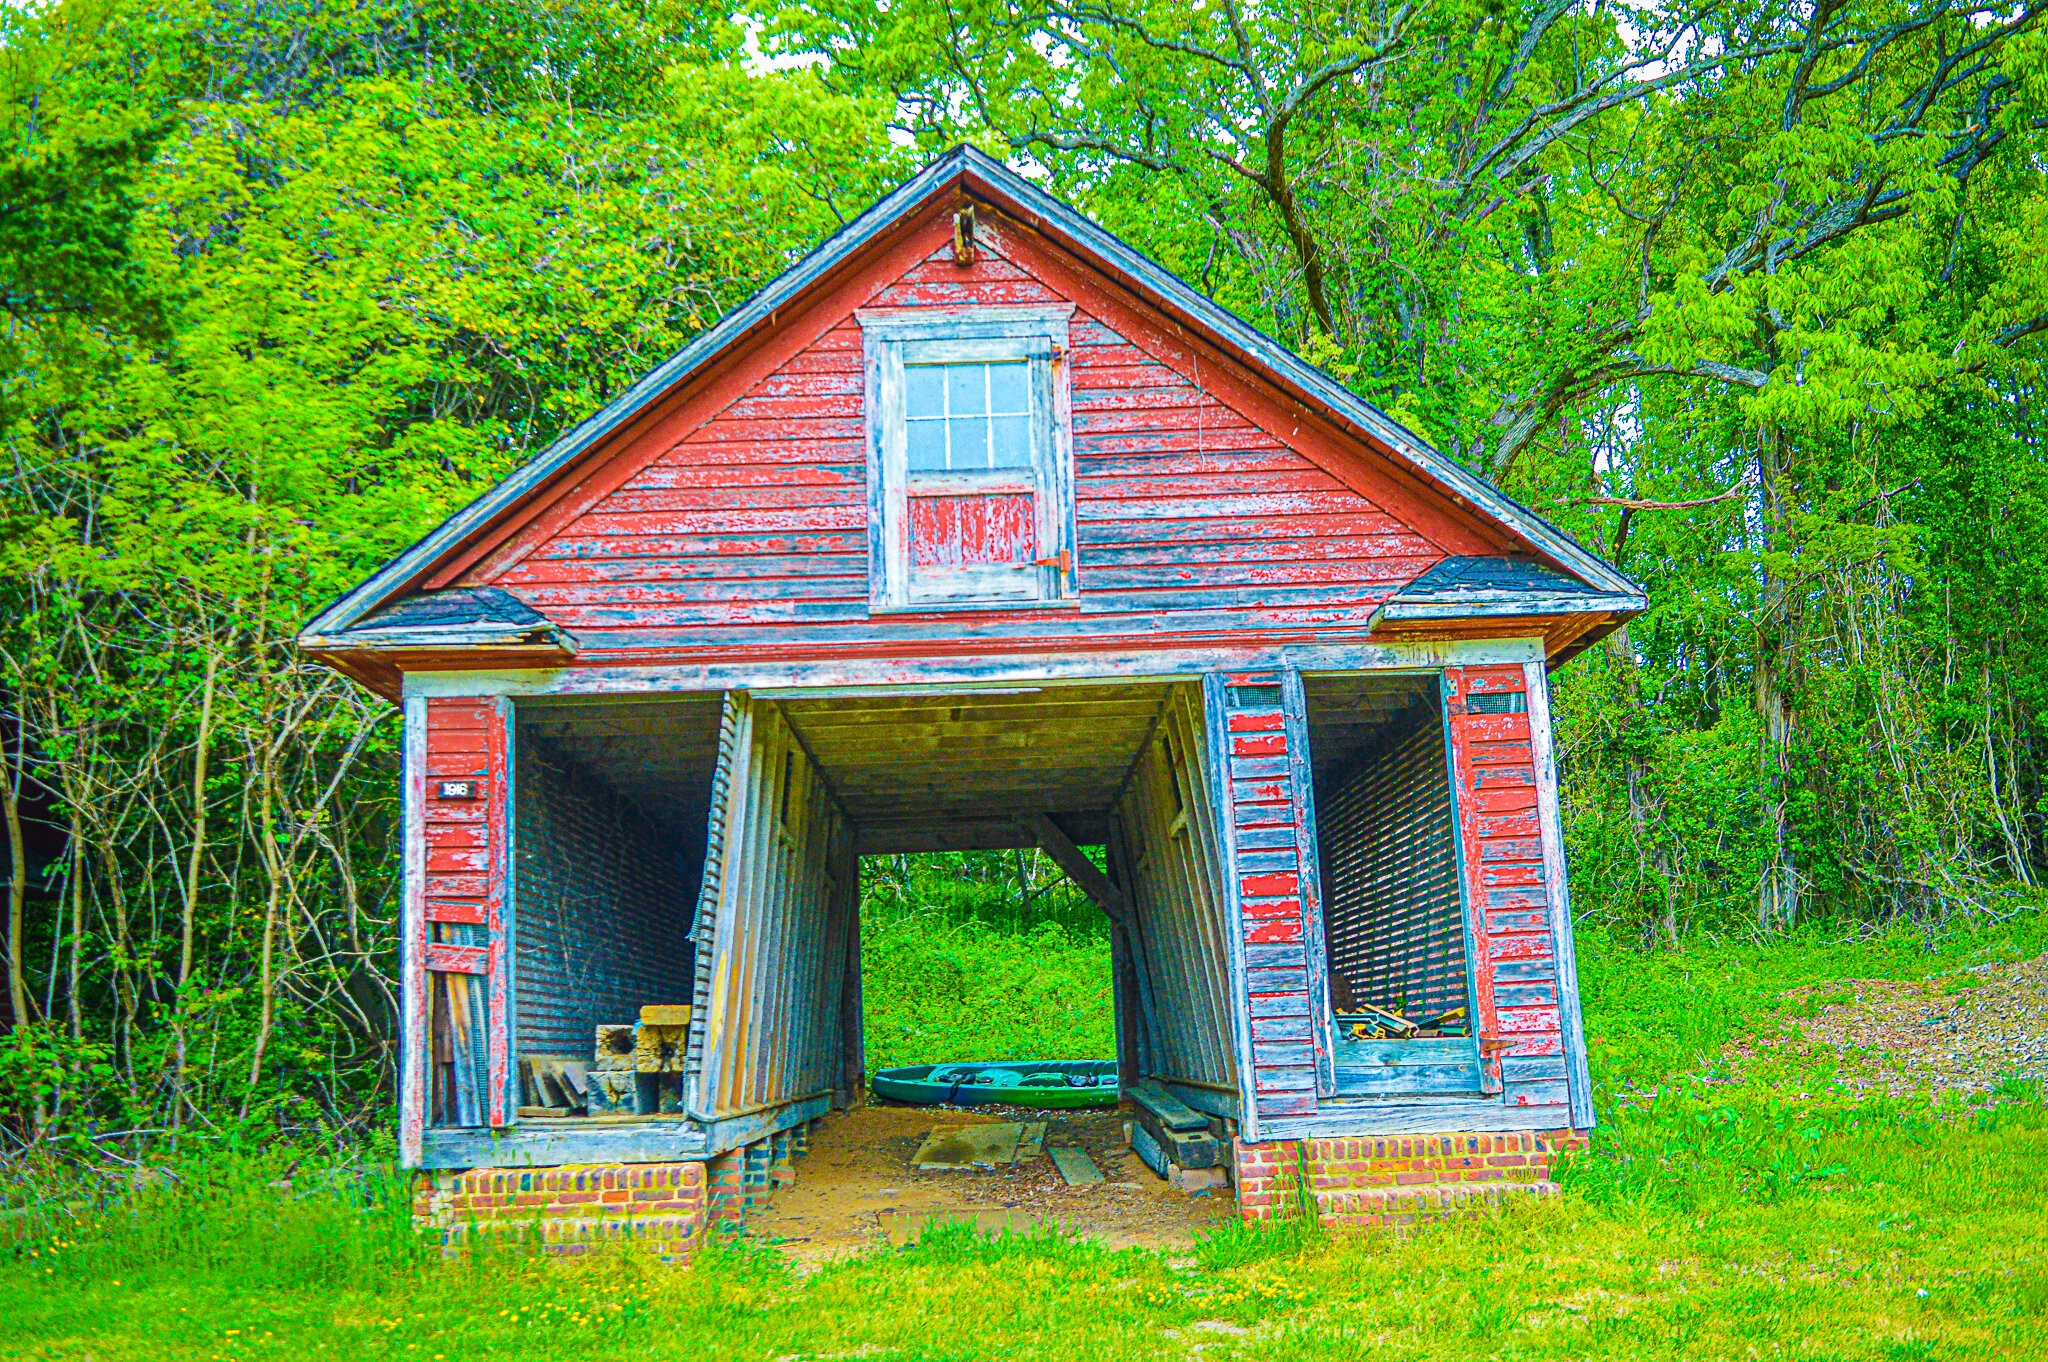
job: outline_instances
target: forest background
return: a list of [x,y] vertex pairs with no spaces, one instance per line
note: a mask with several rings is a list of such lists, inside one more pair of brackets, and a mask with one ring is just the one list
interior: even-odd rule
[[[1592,950],[1679,951],[1700,936],[1942,932],[2029,910],[2048,864],[2048,459],[2041,408],[2048,327],[2048,50],[2041,4],[1922,0],[1336,3],[1162,0],[624,6],[585,0],[68,0],[0,8],[0,416],[8,460],[0,495],[0,805],[9,853],[0,1120],[14,1137],[280,1125],[335,1140],[383,1128],[390,1085],[397,729],[385,703],[295,658],[289,640],[307,617],[727,310],[946,145],[975,140],[1319,364],[1647,583],[1651,611],[1554,679],[1575,905]],[[928,978],[961,930],[985,908],[1048,892],[1046,866],[1001,857],[875,874],[868,930]],[[1088,951],[1081,915],[1038,915],[1034,951]]]

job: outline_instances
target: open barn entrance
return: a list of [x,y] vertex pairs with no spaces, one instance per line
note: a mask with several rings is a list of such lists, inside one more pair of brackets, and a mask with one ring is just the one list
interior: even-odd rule
[[684,1055],[675,1038],[659,1038],[652,1058],[634,1052],[644,1010],[668,1008],[676,1019],[693,1002],[697,971],[693,922],[703,880],[722,707],[721,697],[710,695],[627,701],[556,700],[518,706],[514,758],[513,1041],[523,1125],[560,1121],[571,1134],[592,1117],[680,1116],[679,1085]]
[[[1101,956],[1092,994],[1060,1003],[1090,1009],[1088,1053],[960,1053],[961,1059],[1109,1060],[1098,1081],[1115,1097],[1147,1084],[1224,1146],[1238,1092],[1219,832],[1200,686],[1195,682],[1011,687],[944,694],[906,687],[865,695],[727,695],[521,701],[516,705],[512,1013],[521,1146],[530,1159],[721,1157],[820,1132],[825,1114],[872,1107],[865,1007],[883,1003],[861,948],[862,867],[979,858],[1029,867],[1018,888],[1063,878],[1066,915],[1087,914],[1084,948]],[[1122,1112],[1057,1114],[1039,1148],[1070,1138],[1119,1193],[1159,1182],[1122,1145]],[[1015,935],[1011,1011],[1031,1005],[1028,926]],[[987,1037],[1031,1030],[1028,1020],[996,1015],[949,1023]],[[882,1123],[938,1125],[934,1111],[897,1109]],[[1049,1176],[1045,1161],[1017,1176]]]
[[[1176,1060],[1197,1033],[1228,1026],[1220,903],[1206,881],[1191,895],[1185,882],[1198,853],[1183,809],[1209,804],[1196,750],[1203,745],[1199,691],[1189,684],[1011,687],[960,693],[905,692],[777,702],[775,716],[837,808],[857,829],[865,886],[858,985],[865,1073],[905,1067],[913,1083],[929,1061],[1121,1061],[1062,1081],[1099,1083],[1111,1106],[1042,1109],[1033,1104],[1055,1072],[1048,1064],[965,1079],[949,1064],[926,1074],[949,1082],[939,1106],[908,1106],[875,1101],[821,1121],[796,1184],[776,1198],[769,1231],[792,1240],[843,1245],[914,1234],[919,1221],[938,1214],[1012,1223],[1062,1221],[1119,1242],[1171,1242],[1192,1235],[1189,1198],[1154,1175],[1124,1143],[1120,1088],[1166,1077],[1217,1075],[1205,1092],[1221,1106],[1230,1094],[1227,1043]],[[938,1168],[919,1156],[935,1132],[958,1128],[990,1143],[984,1167]],[[1039,937],[1053,960],[1033,985],[1033,916],[1058,922]],[[1026,900],[1050,896],[1058,911],[1033,914]],[[1100,1181],[1070,1186],[1060,1167]],[[997,1091],[1010,1080],[1041,1091]],[[1154,977],[1170,961],[1174,983]],[[986,969],[1003,979],[961,978]],[[1207,984],[1182,993],[1181,978]]]
[[[999,850],[874,854],[861,858],[860,993],[868,1093],[866,1102],[815,1122],[793,1181],[748,1221],[748,1230],[791,1245],[799,1255],[827,1256],[880,1243],[907,1243],[935,1221],[970,1220],[987,1228],[1062,1225],[1113,1245],[1159,1247],[1187,1243],[1228,1198],[1221,1190],[1200,1201],[1154,1175],[1127,1143],[1123,1125],[1133,1117],[1118,1084],[1115,923],[1040,848],[1017,846]],[[1080,852],[1099,864],[1106,849],[1087,845]]]
[[1477,1094],[1483,1074],[1473,1021],[1472,948],[1459,871],[1458,835],[1439,678],[1433,673],[1306,677],[1305,694],[1313,773],[1323,919],[1326,1016],[1317,1020],[1330,1028],[1331,1086],[1339,1096],[1392,1098]]
[[[513,934],[509,983],[521,1132],[532,1161],[749,1157],[834,1131],[863,1157],[939,1123],[927,1109],[882,1118],[867,1097],[876,1068],[917,1061],[1114,1059],[1106,1081],[1127,1106],[1095,1128],[1074,1116],[1073,1137],[1108,1178],[1151,1189],[1157,1180],[1120,1146],[1121,1122],[1154,1097],[1186,1121],[1140,1147],[1156,1168],[1199,1169],[1203,1140],[1225,1150],[1240,1118],[1241,1065],[1297,1053],[1301,1102],[1425,1101],[1482,1091],[1472,961],[1439,675],[1420,672],[1307,676],[1279,685],[1151,681],[944,690],[906,686],[824,696],[805,692],[520,701],[516,707]],[[1088,903],[1103,975],[1093,1003],[1101,1053],[1016,1052],[1017,1002],[943,1023],[975,1044],[926,1055],[876,1042],[872,1021],[920,1027],[900,992],[935,983],[889,978],[863,952],[863,902],[880,866],[934,868],[929,858],[1033,867],[1012,888],[1022,895],[1056,868]],[[1265,756],[1217,770],[1218,734],[1247,712],[1254,754],[1278,725],[1299,725],[1313,777],[1309,790],[1282,798]],[[1314,828],[1314,853],[1300,863],[1309,915],[1285,895],[1262,900],[1240,946],[1231,931],[1231,876],[1285,879],[1303,815]]]

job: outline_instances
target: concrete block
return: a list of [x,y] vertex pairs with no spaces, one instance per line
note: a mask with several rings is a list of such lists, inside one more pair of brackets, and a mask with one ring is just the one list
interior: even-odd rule
[[690,1024],[693,1009],[690,1005],[672,1004],[648,1004],[640,1009],[639,1022],[644,1026],[656,1026],[682,1028]]
[[1171,1169],[1167,1179],[1170,1185],[1186,1193],[1193,1195],[1219,1191],[1227,1187],[1228,1182],[1224,1169],[1220,1167],[1210,1167],[1191,1169],[1176,1166]]
[[683,1070],[688,1038],[687,1027],[658,1026],[643,1023],[635,1028],[635,1046],[632,1057],[633,1067],[643,1073],[679,1073]]
[[611,1070],[600,1070],[588,1074],[588,1114],[594,1116],[637,1114],[639,1107],[638,1074]]
[[680,1114],[683,1109],[681,1073],[652,1073],[638,1072],[632,1075],[636,1082],[636,1110],[642,1115],[665,1114]]
[[634,1071],[637,1067],[635,1060],[637,1045],[636,1027],[631,1024],[600,1024],[595,1030],[593,1069],[604,1071]]

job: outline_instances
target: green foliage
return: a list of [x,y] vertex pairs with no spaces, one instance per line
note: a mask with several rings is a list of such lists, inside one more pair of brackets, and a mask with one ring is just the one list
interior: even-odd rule
[[[20,1133],[96,1121],[145,1130],[262,1118],[284,1132],[379,1125],[393,1075],[395,725],[350,682],[295,666],[287,640],[308,615],[611,397],[953,140],[1004,153],[1213,297],[1276,334],[1644,582],[1651,610],[1557,678],[1558,745],[1578,918],[1616,951],[1795,932],[1784,961],[1810,963],[1802,926],[1943,935],[2020,912],[2048,871],[2048,456],[2039,365],[2048,328],[2048,43],[2037,7],[1758,6],[1233,4],[1207,0],[936,6],[781,0],[728,10],[590,0],[60,0],[0,14],[0,423],[11,465],[0,501],[0,779],[63,844],[24,889],[14,1046],[0,1060],[0,1119]],[[947,886],[882,872],[869,901],[875,1063],[1020,1052],[1108,1053],[1101,919],[1035,869],[955,857]],[[1708,1001],[1659,1054],[1703,1053],[1731,1022]]]
[[866,1058],[869,1071],[906,1065],[969,1060],[1097,1059],[1115,1057],[1115,1029],[1107,920],[1037,852],[1019,853],[958,853],[913,857],[870,858],[865,861],[861,948]]

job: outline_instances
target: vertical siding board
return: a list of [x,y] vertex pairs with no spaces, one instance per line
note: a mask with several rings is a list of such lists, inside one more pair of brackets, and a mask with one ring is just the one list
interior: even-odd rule
[[[1206,695],[1217,711],[1211,716],[1212,756],[1224,769],[1223,789],[1230,811],[1231,879],[1241,934],[1237,972],[1246,991],[1244,1018],[1310,1014],[1310,994],[1305,972],[1305,952],[1310,932],[1300,845],[1299,785],[1288,742],[1288,687],[1281,671],[1210,675]],[[1265,1051],[1263,1064],[1246,1039],[1239,1049],[1249,1080],[1249,1105],[1260,1118],[1313,1114],[1317,1105],[1318,1074],[1312,1046],[1293,1051]],[[1283,967],[1294,984],[1276,992],[1263,982],[1254,990],[1243,964],[1243,952],[1257,945],[1263,967]],[[1247,847],[1242,829],[1256,823],[1274,831],[1263,850]],[[1264,819],[1246,819],[1238,810],[1252,802],[1266,806]]]
[[1492,1095],[1502,1092],[1502,1072],[1499,1056],[1486,1057],[1486,1046],[1501,1039],[1494,990],[1495,955],[1483,921],[1484,888],[1480,870],[1481,849],[1480,810],[1474,793],[1479,789],[1472,755],[1466,708],[1472,682],[1466,668],[1445,669],[1444,700],[1456,805],[1459,852],[1465,889],[1465,913],[1468,929],[1480,944],[1472,963],[1475,1006],[1474,1033],[1482,1045],[1482,1090]]
[[[696,1046],[696,1118],[707,1123],[831,1091],[846,1043],[841,1002],[849,947],[845,944],[858,875],[841,867],[841,846],[851,847],[851,829],[777,708],[741,695],[732,700],[739,720],[732,727],[716,924],[706,971],[712,983],[703,1033]],[[785,772],[792,771],[789,828],[782,818]]]
[[1283,720],[1293,788],[1292,813],[1296,830],[1296,850],[1300,869],[1304,928],[1304,960],[1319,1092],[1335,1092],[1335,1074],[1330,1029],[1331,1010],[1326,996],[1327,974],[1322,965],[1327,958],[1324,929],[1324,903],[1312,764],[1310,758],[1305,688],[1299,671],[1289,669],[1282,677]]
[[425,879],[426,700],[415,697],[403,701],[402,871],[401,994],[402,1031],[399,1138],[401,1163],[414,1169],[420,1165],[427,1112],[427,1092],[431,1063],[427,1018]]
[[1540,661],[1524,664],[1528,719],[1531,733],[1546,877],[1549,893],[1549,925],[1555,959],[1555,987],[1561,1010],[1561,1036],[1573,1126],[1584,1130],[1594,1127],[1595,1120],[1577,977],[1555,761],[1547,666]]
[[1134,976],[1141,969],[1155,1005],[1155,1026],[1150,1033],[1134,1024],[1125,1028],[1125,1044],[1141,1073],[1225,1089],[1237,1083],[1237,1072],[1231,1040],[1230,959],[1223,928],[1224,903],[1208,864],[1214,849],[1204,843],[1217,825],[1198,755],[1203,744],[1199,733],[1190,745],[1187,714],[1192,686],[1181,686],[1168,694],[1159,724],[1138,757],[1115,817],[1118,865],[1135,910],[1134,933],[1119,932],[1118,943]]
[[1212,1015],[1222,1020],[1209,1037],[1216,1051],[1218,1082],[1230,1086],[1238,1081],[1239,1068],[1233,1036],[1238,1027],[1234,997],[1233,934],[1229,916],[1231,910],[1220,860],[1222,853],[1222,821],[1209,776],[1211,766],[1204,721],[1203,692],[1197,684],[1178,685],[1169,718],[1184,765],[1177,775],[1191,822],[1187,842],[1191,873],[1188,888],[1191,904],[1200,908],[1199,924],[1205,936],[1206,955],[1221,966],[1205,972],[1205,985],[1210,992]]
[[709,1043],[711,1009],[719,988],[717,972],[722,962],[716,948],[732,852],[731,806],[736,765],[742,762],[743,723],[742,698],[729,692],[723,697],[708,809],[706,850],[692,932],[696,953],[692,1023],[685,1072],[685,1110],[700,1121],[709,1120],[714,1104],[710,1085],[715,1069],[715,1050]]
[[[729,1081],[728,1020],[731,1012],[733,943],[737,934],[735,920],[745,900],[741,887],[750,858],[747,840],[750,807],[749,788],[754,778],[753,735],[753,707],[748,697],[737,693],[727,695],[731,750],[725,800],[711,815],[719,822],[720,859],[716,901],[710,899],[711,881],[707,874],[706,903],[715,902],[715,911],[705,931],[708,949],[700,948],[700,968],[710,980],[700,1072],[703,1107],[694,1115],[707,1122],[726,1105],[724,1085]],[[721,735],[721,763],[725,764],[726,735]]]
[[1240,1136],[1251,1143],[1260,1140],[1261,1123],[1251,1061],[1251,1001],[1246,984],[1244,964],[1243,904],[1238,882],[1234,819],[1228,815],[1232,807],[1224,716],[1224,676],[1212,672],[1203,678],[1204,745],[1212,802],[1218,813],[1219,859],[1223,877],[1225,913],[1229,943],[1230,1011],[1240,1109]]
[[495,1129],[505,1127],[517,1106],[516,1077],[511,1060],[511,940],[514,927],[512,894],[515,871],[513,856],[513,738],[512,701],[499,696],[490,703],[490,798],[495,854],[491,870],[493,889],[489,902],[490,956],[493,964],[489,980],[488,1124]]
[[[1529,691],[1529,675],[1522,664],[1453,669],[1450,727],[1456,747],[1462,847],[1475,932],[1480,943],[1475,964],[1481,991],[1483,1036],[1492,1041],[1496,1059],[1485,1067],[1492,1091],[1500,1091],[1510,1106],[1550,1103],[1555,1089],[1548,1080],[1507,1081],[1502,1058],[1564,1056],[1567,1018],[1558,1005],[1506,1005],[1496,991],[1495,978],[1504,965],[1543,963],[1560,972],[1559,950],[1568,940],[1569,922],[1561,935],[1555,922],[1564,876],[1561,844],[1548,835],[1530,838],[1515,814],[1542,805],[1535,738],[1540,729],[1546,752],[1549,739],[1547,706]],[[1520,693],[1525,697],[1521,712],[1473,712],[1472,696]],[[1514,891],[1505,902],[1493,904],[1488,896],[1505,888]]]
[[[507,701],[431,697],[420,702],[420,778],[413,792],[418,799],[417,832],[423,893],[419,896],[422,1054],[425,1070],[421,1123],[463,1126],[503,1125],[506,1117],[503,906],[509,872],[506,860]],[[444,1025],[448,1035],[452,1109],[437,1111],[433,1034]],[[433,783],[438,777],[473,780],[482,789],[483,799],[441,800]],[[439,966],[425,957],[428,943],[474,949],[443,953],[449,963]],[[476,972],[452,967],[454,961],[474,954],[484,957]],[[425,901],[430,895],[437,905],[430,914]]]

